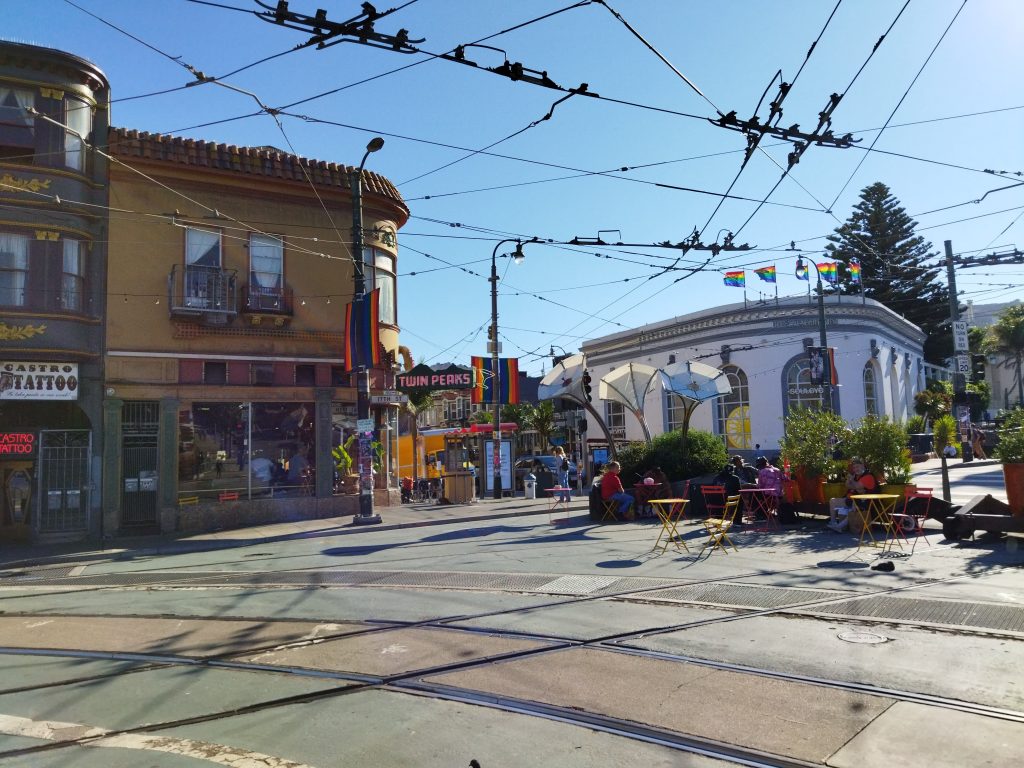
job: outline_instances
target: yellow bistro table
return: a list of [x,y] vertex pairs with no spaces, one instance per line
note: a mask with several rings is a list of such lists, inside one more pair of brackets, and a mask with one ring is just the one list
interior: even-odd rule
[[647,502],[652,506],[661,523],[661,528],[654,549],[658,548],[663,537],[667,537],[661,551],[666,552],[670,542],[674,544],[677,550],[681,551],[679,544],[690,553],[685,541],[680,538],[677,531],[677,526],[685,517],[685,509],[690,500],[683,498],[668,498],[666,499],[651,499]]
[[[869,540],[868,546],[881,546],[884,551],[887,547],[891,550],[891,544],[893,540],[903,549],[899,542],[893,512],[896,504],[902,497],[896,494],[855,494],[850,497],[855,507],[864,517],[864,525],[859,538],[858,549],[864,546],[865,534]],[[878,524],[883,528],[884,532],[881,542],[876,539],[872,529],[873,524]]]

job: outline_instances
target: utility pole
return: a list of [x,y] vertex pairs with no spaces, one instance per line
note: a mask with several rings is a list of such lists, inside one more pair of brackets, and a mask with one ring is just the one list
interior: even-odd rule
[[[965,416],[969,421],[970,411],[966,391],[966,371],[970,371],[970,359],[968,351],[966,322],[960,322],[958,295],[956,285],[953,249],[950,240],[944,241],[946,262],[951,325],[954,337],[954,351],[956,358],[953,377],[953,408],[959,432]],[[946,501],[951,501],[951,492],[946,457],[942,453],[942,474],[943,496]],[[969,435],[962,436],[962,445],[968,446],[963,451],[971,450]]]

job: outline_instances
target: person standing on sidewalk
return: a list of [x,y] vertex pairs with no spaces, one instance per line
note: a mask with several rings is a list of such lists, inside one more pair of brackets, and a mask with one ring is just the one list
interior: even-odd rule
[[972,444],[973,453],[975,458],[983,460],[988,459],[984,448],[985,440],[984,432],[976,427],[972,426],[971,428]]
[[[558,487],[569,488],[569,480],[570,464],[564,450],[561,446],[554,446],[552,453],[556,460],[556,474]],[[560,500],[566,502],[571,500],[570,492],[567,491],[560,494]]]

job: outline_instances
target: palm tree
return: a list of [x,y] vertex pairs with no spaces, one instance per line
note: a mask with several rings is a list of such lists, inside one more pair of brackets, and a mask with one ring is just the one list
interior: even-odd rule
[[991,326],[985,341],[985,352],[1003,355],[1007,358],[1003,365],[1013,365],[1015,369],[1015,378],[1018,390],[1018,406],[1024,407],[1024,378],[1022,378],[1022,366],[1024,366],[1024,305],[1015,305],[1001,312],[996,323]]
[[549,400],[545,400],[531,407],[528,415],[529,427],[533,429],[541,439],[545,453],[550,443],[550,437],[554,430],[554,409],[553,402]]
[[418,414],[430,406],[433,401],[433,392],[426,390],[412,390],[407,393],[408,402],[404,404],[404,409],[410,416],[410,431],[413,454],[412,459],[412,469],[414,485],[418,478]]

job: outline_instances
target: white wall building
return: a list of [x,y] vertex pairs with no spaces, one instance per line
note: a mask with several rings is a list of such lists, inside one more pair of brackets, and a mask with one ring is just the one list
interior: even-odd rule
[[[821,406],[824,388],[811,385],[806,346],[819,346],[819,320],[816,300],[801,297],[763,303],[733,304],[706,310],[588,341],[582,347],[594,383],[595,407],[604,414],[615,440],[643,440],[639,420],[616,403],[596,401],[598,379],[617,367],[632,362],[663,368],[675,362],[698,360],[728,373],[734,389],[730,395],[699,405],[691,421],[691,427],[721,435],[730,452],[775,453],[783,433],[783,418],[793,406]],[[828,296],[825,300],[827,343],[833,349],[839,386],[833,390],[834,409],[851,424],[871,412],[901,421],[913,415],[914,395],[925,386],[922,330],[881,304],[855,296]],[[653,436],[679,427],[679,399],[657,388],[646,398],[644,414]],[[605,442],[600,428],[591,420],[587,430],[589,448],[600,448]]]

